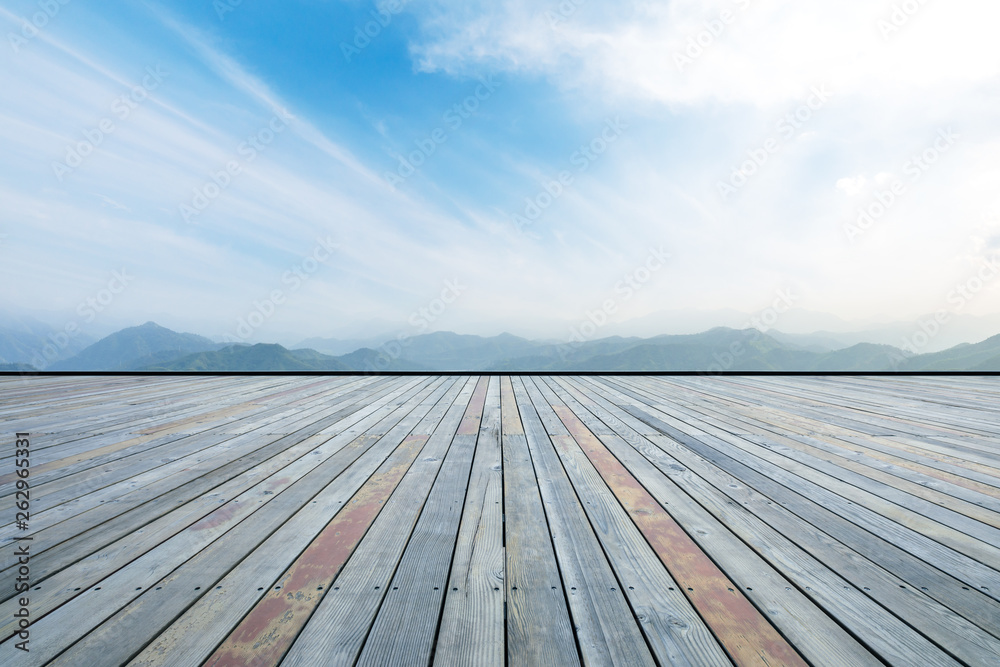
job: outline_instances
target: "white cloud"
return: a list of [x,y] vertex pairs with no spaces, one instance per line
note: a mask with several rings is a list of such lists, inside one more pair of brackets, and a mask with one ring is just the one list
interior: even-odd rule
[[[424,33],[411,47],[423,69],[461,72],[483,68],[542,72],[561,86],[593,89],[594,94],[654,101],[670,105],[698,105],[713,101],[773,107],[798,99],[810,86],[825,82],[839,94],[901,98],[937,86],[973,87],[1000,74],[1000,55],[994,47],[994,27],[1000,19],[1000,6],[989,0],[955,0],[928,4],[887,41],[878,30],[878,22],[890,16],[892,3],[854,0],[819,5],[788,0],[675,0],[671,2],[587,2],[553,29],[544,12],[558,9],[557,3],[534,3],[523,0],[484,3],[457,0],[429,3],[417,14],[424,19]],[[725,10],[730,18],[726,24],[719,18]]]
[[[486,333],[504,328],[565,333],[555,322],[576,322],[614,292],[615,283],[654,246],[664,245],[672,261],[622,312],[622,317],[680,308],[753,308],[790,281],[802,287],[802,307],[854,317],[918,314],[934,304],[940,289],[996,244],[998,199],[996,100],[990,91],[1000,69],[990,33],[1000,10],[968,0],[930,3],[902,30],[883,41],[876,24],[893,3],[852,0],[837,5],[771,0],[736,2],[586,2],[553,29],[544,13],[560,4],[511,1],[412,3],[422,29],[412,40],[413,55],[424,70],[466,75],[484,70],[512,72],[504,104],[517,104],[519,75],[554,83],[550,124],[561,125],[563,110],[598,133],[607,115],[627,112],[632,127],[560,197],[536,225],[537,239],[516,234],[509,217],[569,160],[546,159],[526,144],[490,144],[470,126],[460,138],[491,159],[474,167],[496,184],[493,200],[425,172],[397,191],[390,190],[368,160],[382,158],[383,147],[333,135],[297,109],[279,83],[266,81],[206,35],[159,12],[158,16],[198,58],[188,63],[187,48],[174,53],[176,74],[62,184],[49,168],[131,83],[132,71],[48,38],[32,45],[13,67],[0,67],[0,86],[18,92],[0,107],[0,145],[5,153],[2,225],[6,233],[4,299],[73,304],[125,256],[145,267],[143,280],[123,303],[136,313],[182,312],[207,325],[200,331],[223,334],[254,300],[281,286],[281,274],[327,232],[342,244],[337,256],[302,290],[272,326],[329,336],[351,320],[368,317],[399,323],[440,290],[441,280],[456,278],[470,287],[448,317],[449,327]],[[929,145],[940,127],[954,123],[963,139],[853,248],[841,231],[873,187],[885,188],[911,154]],[[191,226],[182,224],[176,208],[233,156],[247,132],[287,110],[291,129],[252,162]],[[775,124],[803,103],[811,87],[825,82],[836,95],[729,201],[721,201],[715,186],[775,132]],[[674,59],[727,6],[735,18],[693,62],[679,69]],[[391,133],[381,120],[367,118],[383,140]]]

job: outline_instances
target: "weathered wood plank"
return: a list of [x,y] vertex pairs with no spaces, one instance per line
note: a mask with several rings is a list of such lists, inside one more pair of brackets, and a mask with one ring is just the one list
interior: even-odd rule
[[502,448],[504,475],[504,499],[506,571],[507,665],[579,665],[580,659],[575,642],[550,535],[510,377],[505,375],[501,380]]
[[[643,476],[642,481],[663,496],[663,501],[669,505],[687,531],[767,616],[807,659],[817,664],[848,666],[872,664],[872,655],[819,606],[781,573],[758,555],[733,539],[729,525],[715,520],[698,504],[692,503],[690,498],[664,484],[664,479],[643,472],[649,469],[631,459],[630,469]],[[563,382],[569,388],[573,388],[572,396],[580,400],[579,406],[568,395],[564,398],[584,420],[588,412],[600,417],[607,430],[606,443],[615,453],[623,458],[630,455],[624,443],[645,456],[660,452],[650,440],[661,437],[655,429],[639,421],[607,399],[607,389],[597,382],[586,388],[587,381]],[[668,466],[669,478],[675,480],[688,469],[675,463]],[[617,401],[626,403],[628,399],[610,394]]]
[[503,520],[502,516],[503,486],[502,474],[500,394],[499,379],[491,376],[462,518],[451,568],[434,656],[433,664],[448,667],[459,665],[499,667],[505,663]]
[[444,459],[449,453],[455,431],[465,409],[473,386],[464,378],[459,380],[414,429],[410,436],[421,434],[430,436],[418,459],[414,462],[389,499],[351,558],[333,581],[333,587],[327,589],[315,611],[281,662],[285,667],[308,666],[320,663],[331,666],[355,664],[376,615],[386,596],[398,593],[389,589],[390,582]]
[[264,595],[263,591],[270,590],[295,559],[342,508],[410,431],[423,414],[414,403],[433,393],[432,386],[426,386],[413,396],[413,400],[390,408],[389,414],[372,415],[375,424],[358,424],[364,437],[378,436],[378,442],[337,478],[331,480],[319,494],[248,555],[212,589],[203,594],[196,603],[164,629],[130,664],[144,665],[200,664],[205,660]]
[[219,667],[227,665],[277,665],[282,659],[351,555],[429,439],[426,433],[410,433],[354,495],[351,500],[327,525],[205,663],[206,666]]
[[358,661],[359,666],[376,666],[396,664],[429,664],[432,653],[467,488],[489,381],[481,376],[412,536],[391,583],[393,594],[386,599],[379,611]]
[[[296,432],[280,438],[256,438],[250,433],[244,447],[236,451],[234,458],[224,454],[219,466],[200,470],[195,468],[193,477],[157,498],[98,524],[84,524],[82,531],[71,527],[69,536],[48,549],[43,548],[33,560],[33,570],[36,580],[43,581],[48,576],[117,541],[125,540],[141,527],[147,534],[143,539],[130,545],[133,553],[142,553],[140,544],[155,545],[156,530],[166,530],[163,539],[182,530],[202,516],[200,507],[205,505],[204,495],[211,491],[214,496],[219,497],[217,488],[244,488],[249,485],[246,479],[239,479],[257,466],[278,464],[287,449],[325,426],[338,423],[345,415],[336,412],[331,414],[317,414],[315,421]],[[190,517],[190,521],[185,524],[183,517]],[[61,526],[55,526],[56,531],[62,532]]]
[[[708,561],[809,664],[989,664],[1000,661],[1000,384],[989,377],[652,377],[648,376],[443,378],[354,376],[339,377],[0,377],[0,429],[33,432],[32,655],[18,664],[202,664],[262,603],[356,493],[407,450],[406,436],[430,437],[382,498],[352,549],[345,548],[336,578],[314,599],[283,660],[290,664],[534,664],[538,663],[722,665],[753,660],[754,638],[744,654],[726,653],[709,627],[720,627],[717,610],[691,606],[688,573],[680,586],[668,568],[684,568],[682,536],[694,563]],[[13,600],[0,601],[0,663],[11,646]],[[0,500],[13,501],[12,451],[0,451]],[[0,576],[10,575],[12,547],[1,545]],[[17,532],[6,516],[0,537]]]
[[[582,450],[571,442],[569,432],[550,407],[551,391],[541,392],[548,387],[538,379],[524,378],[525,387],[565,470],[617,577],[654,655],[661,664],[699,666],[732,664],[710,630],[681,591],[681,586],[675,581]],[[577,593],[570,586],[570,597]]]
[[[254,511],[252,515],[144,592],[60,656],[55,664],[96,664],[103,660],[123,665],[140,649],[159,634],[161,630],[212,587],[250,552],[298,514],[305,514],[322,500],[324,488],[373,446],[388,428],[388,423],[380,428],[377,424],[384,423],[383,412],[376,412],[353,425],[346,424],[338,436],[317,434],[309,438],[323,444],[298,462],[307,472]],[[218,525],[232,521],[237,513],[232,512],[215,520]],[[70,616],[70,624],[81,622],[83,614],[77,608]],[[281,473],[290,479],[299,473],[290,467]]]
[[513,378],[513,387],[526,436],[545,513],[551,529],[553,543],[562,581],[555,589],[565,596],[567,591],[571,592],[567,599],[579,646],[581,663],[585,665],[620,665],[625,666],[656,665],[623,592],[624,588],[614,574],[581,506],[580,501],[563,469],[520,378]]
[[[882,656],[895,664],[913,664],[916,660],[928,664],[954,664],[954,660],[886,610],[891,607],[907,622],[959,657],[976,663],[1000,658],[1000,643],[957,615],[936,603],[918,590],[906,586],[877,566],[858,557],[782,508],[758,500],[754,509],[770,518],[770,523],[754,518],[748,511],[751,501],[732,492],[740,488],[736,481],[720,479],[718,485],[726,494],[690,474],[680,462],[692,463],[704,475],[710,474],[707,468],[691,458],[675,459],[666,453],[686,453],[693,444],[689,438],[677,443],[664,436],[653,436],[661,451],[650,448],[642,452],[650,462],[676,481],[683,480],[690,492],[695,492],[701,504],[848,628]],[[678,497],[654,475],[642,478],[655,493],[665,493],[671,507],[678,507]],[[614,451],[625,460],[635,462],[634,454],[618,446]],[[643,464],[632,463],[629,468],[636,470]],[[779,527],[785,527],[787,538],[780,534]],[[737,505],[727,495],[739,500]]]
[[799,655],[711,560],[586,426],[565,405],[552,405],[553,410],[569,431],[575,444],[587,455],[661,559],[686,592],[693,605],[706,621],[737,665],[764,665],[771,664],[806,665]]
[[[928,533],[962,542],[964,547],[988,558],[996,548],[982,543],[976,544],[961,534],[932,522],[922,521],[906,510],[867,495],[828,476],[814,474],[801,465],[701,423],[698,427],[705,434],[698,442],[723,454],[817,502],[875,534],[886,538],[940,569],[968,582],[991,597],[1000,598],[1000,573],[969,555],[931,538]],[[694,419],[675,416],[642,402],[642,408],[624,406],[628,411],[644,421],[656,420],[656,428],[662,432],[692,432]],[[830,489],[835,488],[850,496],[858,497],[864,495],[865,504],[855,503]],[[628,394],[629,390],[623,387],[622,392]]]

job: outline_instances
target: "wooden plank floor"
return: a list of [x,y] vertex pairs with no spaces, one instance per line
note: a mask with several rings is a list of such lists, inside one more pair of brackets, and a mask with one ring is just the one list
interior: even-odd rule
[[[0,664],[5,665],[782,665],[1000,665],[1000,380],[990,377],[428,376],[0,377],[0,508]],[[15,436],[30,432],[30,518],[27,532],[16,526]],[[24,544],[30,545],[30,591],[15,595]],[[28,597],[30,653],[19,650],[19,611]]]

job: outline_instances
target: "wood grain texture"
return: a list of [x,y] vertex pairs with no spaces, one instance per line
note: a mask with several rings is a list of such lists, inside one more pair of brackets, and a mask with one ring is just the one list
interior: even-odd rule
[[[660,664],[699,666],[732,664],[710,630],[681,589],[582,450],[573,443],[566,428],[552,410],[553,394],[539,378],[525,379],[526,389],[565,471],[576,490],[577,497],[605,551],[649,646]],[[579,593],[570,587],[570,597]]]
[[512,666],[531,665],[576,665],[580,662],[547,522],[510,377],[501,378],[502,446],[504,477],[505,577],[507,608],[507,664]]
[[499,377],[490,377],[489,384],[459,531],[457,538],[432,664],[448,667],[452,665],[503,666],[505,661],[503,507],[500,394]]
[[553,543],[562,581],[554,589],[566,596],[579,647],[581,663],[587,665],[654,665],[655,661],[643,638],[642,633],[625,597],[624,589],[607,560],[568,477],[562,467],[542,423],[533,406],[520,378],[514,378],[513,385],[532,460],[543,505],[551,530]]
[[[808,664],[847,667],[874,665],[986,665],[1000,662],[1000,387],[996,377],[648,376],[246,376],[224,377],[0,376],[0,431],[32,433],[31,506],[31,653],[18,652],[13,590],[0,591],[0,664],[157,666],[227,664],[654,665]],[[22,535],[11,514],[0,517],[0,577],[12,578],[20,565],[10,538]],[[14,451],[0,448],[0,503],[15,503]]]
[[586,454],[659,556],[664,565],[673,575],[723,646],[737,665],[807,665],[799,655],[710,559],[646,490],[566,406],[554,404],[553,410],[563,422],[575,442]]
[[428,664],[433,650],[440,610],[442,605],[476,446],[476,440],[482,420],[489,379],[481,376],[478,382],[413,534],[391,583],[392,593],[381,607],[358,661],[358,665]]
[[455,431],[465,409],[470,392],[461,391],[467,383],[463,378],[449,390],[414,428],[410,436],[421,434],[429,436],[428,442],[396,488],[350,560],[336,577],[312,616],[282,661],[286,667],[310,666],[319,663],[329,665],[354,665],[369,633],[375,617],[387,596],[398,595],[389,585],[444,458],[450,450]]
[[404,439],[400,446],[306,549],[272,589],[257,605],[206,662],[207,666],[218,667],[244,665],[277,665],[324,595],[324,591],[338,574],[428,439],[426,435],[411,435]]

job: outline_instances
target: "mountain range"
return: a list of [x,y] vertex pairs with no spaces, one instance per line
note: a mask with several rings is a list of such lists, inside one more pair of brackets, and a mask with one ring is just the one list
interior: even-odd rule
[[58,329],[27,315],[17,315],[2,312],[0,319],[0,365],[27,365],[40,368],[76,355],[95,342],[95,339],[81,332],[71,324]]
[[[505,333],[490,337],[441,332],[398,338],[374,347],[363,347],[339,354],[329,354],[324,351],[348,349],[346,341],[314,339],[321,351],[307,347],[286,348],[278,344],[225,344],[195,334],[179,333],[150,322],[123,329],[82,348],[77,353],[45,366],[44,370],[69,371],[430,371],[831,371],[1000,371],[1000,334],[976,344],[961,344],[943,351],[916,355],[892,346],[865,342],[832,350],[822,338],[719,327],[697,334],[656,336],[648,338],[614,336],[573,343],[531,340]],[[23,357],[0,357],[1,371],[13,372],[33,369]]]

